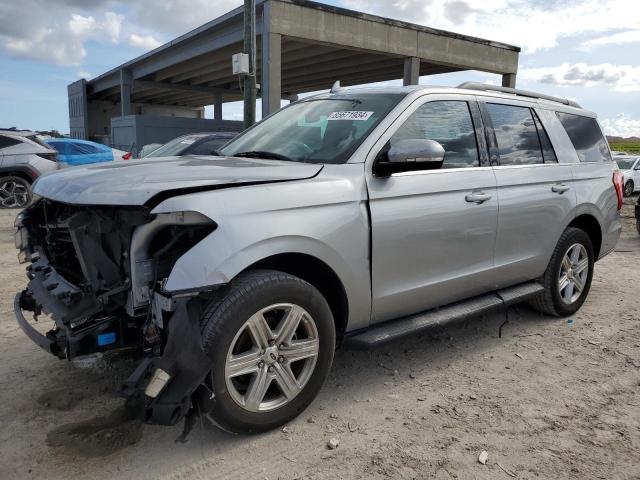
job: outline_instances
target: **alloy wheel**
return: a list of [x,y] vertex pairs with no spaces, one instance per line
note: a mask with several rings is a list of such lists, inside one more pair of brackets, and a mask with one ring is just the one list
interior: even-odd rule
[[586,249],[581,243],[575,243],[568,249],[563,258],[558,279],[558,291],[562,300],[566,304],[571,304],[578,300],[586,285],[589,273],[589,257]]
[[301,392],[311,377],[316,364],[319,352],[319,337],[315,321],[307,311],[298,305],[286,303],[272,305],[260,310],[249,318],[240,329],[231,343],[225,363],[225,380],[228,391],[235,402],[244,409],[251,412],[262,412],[277,409],[287,404]]
[[4,208],[10,208],[23,207],[27,205],[29,198],[29,192],[27,186],[12,180],[5,181],[0,184],[0,205]]

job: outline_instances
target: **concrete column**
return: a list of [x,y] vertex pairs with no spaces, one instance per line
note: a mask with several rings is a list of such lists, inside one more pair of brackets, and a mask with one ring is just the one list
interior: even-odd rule
[[262,77],[261,81],[262,103],[262,114],[263,118],[272,113],[280,109],[281,101],[281,35],[267,32],[263,32],[262,37]]
[[516,84],[516,74],[503,74],[502,77],[502,86],[504,87],[515,88]]
[[120,80],[121,102],[121,116],[131,115],[133,112],[131,99],[132,95],[133,83],[133,76],[131,71],[123,68],[120,72]]
[[222,98],[222,94],[216,94],[214,98],[214,119],[218,120],[222,120],[222,104],[223,106]]
[[409,57],[404,59],[404,67],[403,84],[404,86],[413,85],[419,85],[420,67],[420,59],[416,57]]

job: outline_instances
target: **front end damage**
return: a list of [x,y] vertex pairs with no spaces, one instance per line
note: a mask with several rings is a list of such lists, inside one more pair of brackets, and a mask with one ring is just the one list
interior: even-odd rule
[[[16,296],[15,312],[19,325],[33,341],[57,357],[67,359],[114,350],[129,350],[140,357],[140,363],[121,389],[129,407],[148,423],[173,425],[192,410],[196,399],[198,409],[205,409],[212,396],[207,391],[207,358],[202,347],[199,320],[203,304],[211,298],[212,292],[181,292],[177,296],[163,290],[163,286],[177,259],[216,229],[214,221],[194,211],[153,215],[145,207],[78,206],[40,199],[16,218],[16,244],[21,262],[27,263],[28,287]],[[55,323],[55,327],[42,335],[24,315],[29,311],[36,323],[40,315],[47,314]]]

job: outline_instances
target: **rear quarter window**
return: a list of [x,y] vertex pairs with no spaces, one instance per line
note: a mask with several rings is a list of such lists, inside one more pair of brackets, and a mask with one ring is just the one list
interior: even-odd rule
[[607,142],[595,118],[560,112],[555,112],[566,131],[576,151],[581,162],[600,162],[612,160]]
[[0,135],[0,149],[2,149],[10,147],[21,143],[21,141],[17,139],[10,137],[2,135]]

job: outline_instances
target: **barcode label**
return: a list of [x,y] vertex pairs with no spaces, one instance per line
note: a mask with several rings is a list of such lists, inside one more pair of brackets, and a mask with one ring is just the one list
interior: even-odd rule
[[334,112],[329,115],[328,120],[344,120],[361,121],[365,121],[369,119],[374,112],[368,111],[340,111],[338,112]]

